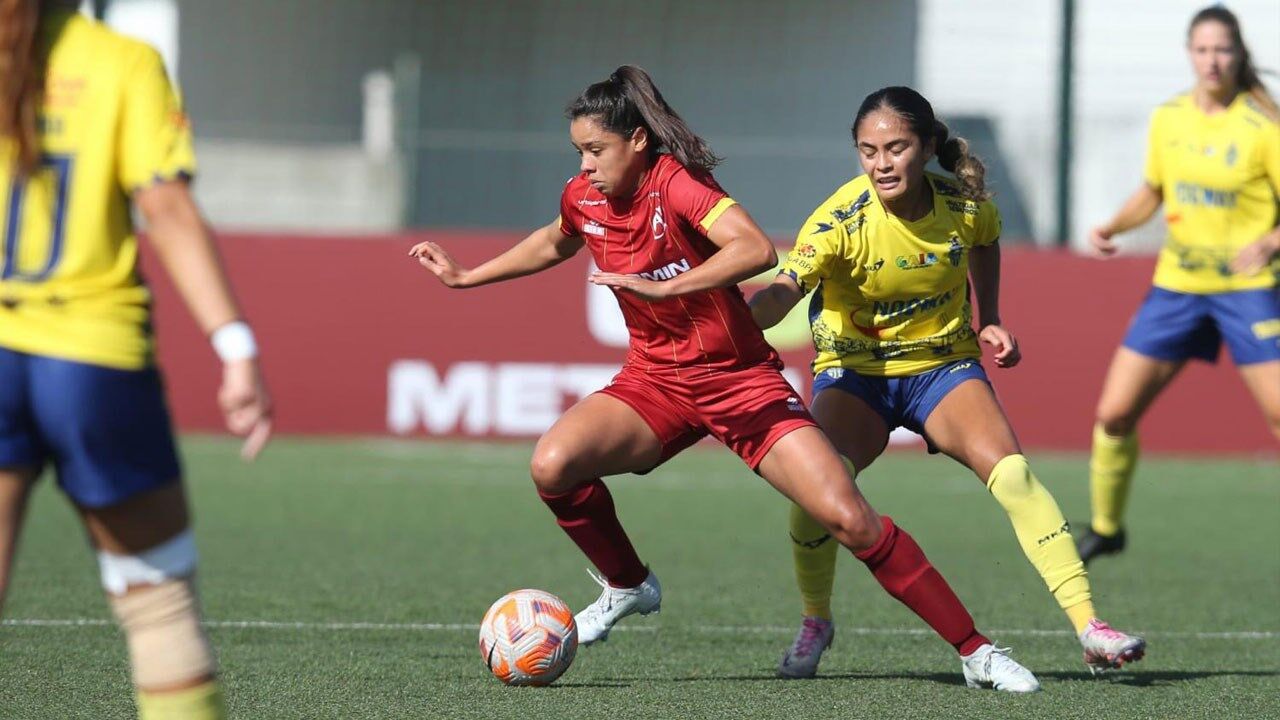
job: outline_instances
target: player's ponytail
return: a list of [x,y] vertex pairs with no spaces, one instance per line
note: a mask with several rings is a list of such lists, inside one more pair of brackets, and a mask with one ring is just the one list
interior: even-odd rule
[[968,141],[960,137],[952,137],[946,125],[940,121],[934,120],[934,135],[937,157],[940,166],[953,174],[960,184],[963,197],[976,201],[988,200],[992,195],[985,187],[985,166],[981,159],[970,153]]
[[571,119],[586,116],[595,117],[606,130],[629,138],[637,128],[644,127],[649,137],[654,152],[666,151],[688,169],[701,172],[709,172],[722,160],[711,151],[707,143],[693,132],[683,120],[667,103],[646,71],[636,66],[624,65],[613,72],[608,79],[590,85],[566,109],[566,115]]
[[20,176],[26,176],[33,172],[39,161],[39,138],[37,126],[37,114],[43,98],[44,75],[43,60],[40,56],[38,38],[40,11],[40,0],[0,0],[0,138],[10,138],[14,141],[16,173]]
[[1263,113],[1275,121],[1280,121],[1280,107],[1267,90],[1260,77],[1260,72],[1254,64],[1248,46],[1244,43],[1238,17],[1227,8],[1219,4],[1202,9],[1194,15],[1188,29],[1188,40],[1196,27],[1202,23],[1211,21],[1220,23],[1228,29],[1234,44],[1241,54],[1235,80],[1237,89],[1250,94]]
[[952,137],[946,125],[937,119],[930,102],[914,89],[903,86],[893,86],[880,89],[867,96],[857,111],[851,130],[854,142],[857,143],[858,129],[863,119],[871,113],[880,110],[888,110],[902,117],[923,145],[933,139],[935,153],[942,168],[954,174],[961,187],[962,196],[969,200],[980,201],[988,199],[993,195],[985,188],[985,165],[978,157],[970,153],[968,141],[959,137]]

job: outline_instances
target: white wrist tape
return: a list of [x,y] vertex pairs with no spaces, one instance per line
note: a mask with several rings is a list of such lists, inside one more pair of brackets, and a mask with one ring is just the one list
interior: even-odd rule
[[252,330],[244,321],[235,321],[222,326],[213,332],[211,336],[211,343],[216,353],[223,362],[229,362],[256,358],[258,354],[258,349]]

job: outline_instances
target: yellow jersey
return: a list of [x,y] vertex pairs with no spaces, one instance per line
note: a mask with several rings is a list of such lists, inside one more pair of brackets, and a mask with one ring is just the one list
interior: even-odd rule
[[964,199],[951,179],[931,173],[925,174],[935,197],[933,211],[918,221],[906,221],[887,212],[865,174],[845,184],[815,210],[803,226],[780,271],[794,279],[805,293],[815,290],[808,313],[817,355],[812,365],[815,374],[838,366],[865,375],[896,377],[920,374],[962,358],[979,358],[981,354],[971,322],[968,282],[968,251],[975,246],[990,245],[998,240],[1001,225],[997,207],[990,201],[977,202]]
[[189,125],[158,53],[147,45],[128,39],[77,13],[55,13],[44,20],[42,41],[48,49],[46,92],[39,118],[41,165],[25,182],[14,175],[14,140],[0,137],[0,229],[4,234],[0,266],[0,346],[22,352],[123,369],[143,368],[153,361],[150,294],[138,272],[138,242],[130,214],[130,194],[153,183],[191,176],[196,169]]
[[1232,272],[1228,264],[1242,248],[1270,232],[1277,223],[1277,197],[1280,193],[1280,124],[1266,116],[1247,93],[1240,93],[1226,110],[1213,116],[1202,113],[1188,92],[1155,109],[1150,126],[1144,180],[1162,192],[1169,237],[1160,252],[1153,282],[1156,286],[1176,292],[1206,294],[1275,287],[1280,279],[1280,258],[1258,274],[1247,276]]

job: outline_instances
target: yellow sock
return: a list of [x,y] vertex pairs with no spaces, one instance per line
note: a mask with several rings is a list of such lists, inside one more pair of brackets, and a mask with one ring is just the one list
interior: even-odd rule
[[1085,600],[1074,605],[1064,608],[1064,609],[1075,630],[1077,637],[1082,633],[1092,619],[1096,617],[1096,612],[1093,604],[1091,600]]
[[832,618],[830,604],[832,593],[837,553],[839,545],[824,527],[811,518],[801,507],[793,503],[790,510],[789,525],[795,572],[804,607],[804,615],[820,617],[828,620]]
[[1116,438],[1106,434],[1100,424],[1094,427],[1090,469],[1090,480],[1092,515],[1091,526],[1096,533],[1111,537],[1120,531],[1134,471],[1138,458],[1139,450],[1136,434],[1132,433],[1122,438]]
[[[1077,551],[1067,523],[1054,499],[1032,473],[1024,456],[1016,454],[1005,457],[995,466],[987,483],[988,489],[1007,512],[1024,553],[1039,573],[1061,607],[1066,610],[1091,601],[1091,591],[1084,566]],[[1067,611],[1075,626],[1073,611]]]
[[210,681],[194,687],[176,691],[159,693],[143,691],[138,691],[136,699],[140,720],[226,720],[227,715],[221,691],[216,681]]

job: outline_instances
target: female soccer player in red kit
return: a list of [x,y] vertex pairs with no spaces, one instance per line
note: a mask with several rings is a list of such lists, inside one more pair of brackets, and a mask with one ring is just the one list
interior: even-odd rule
[[560,216],[501,255],[473,269],[462,268],[437,244],[423,241],[409,252],[449,288],[469,288],[531,274],[560,263],[587,245],[600,271],[590,281],[614,289],[632,340],[624,367],[608,386],[571,407],[538,442],[531,463],[532,480],[561,527],[600,571],[600,597],[576,616],[581,643],[604,640],[614,624],[627,615],[657,612],[662,597],[658,580],[638,556],[619,521],[602,476],[649,471],[709,433],[725,444],[777,489],[808,512],[866,564],[883,588],[918,614],[962,655],[966,681],[1012,691],[1036,691],[1037,679],[975,631],[973,619],[909,534],[869,507],[838,455],[780,373],[781,361],[760,332],[736,284],[776,265],[773,243],[709,174],[718,160],[670,107],[642,69],[623,65],[606,80],[589,86],[567,109],[572,143],[581,156],[581,173],[569,181],[561,197]]

